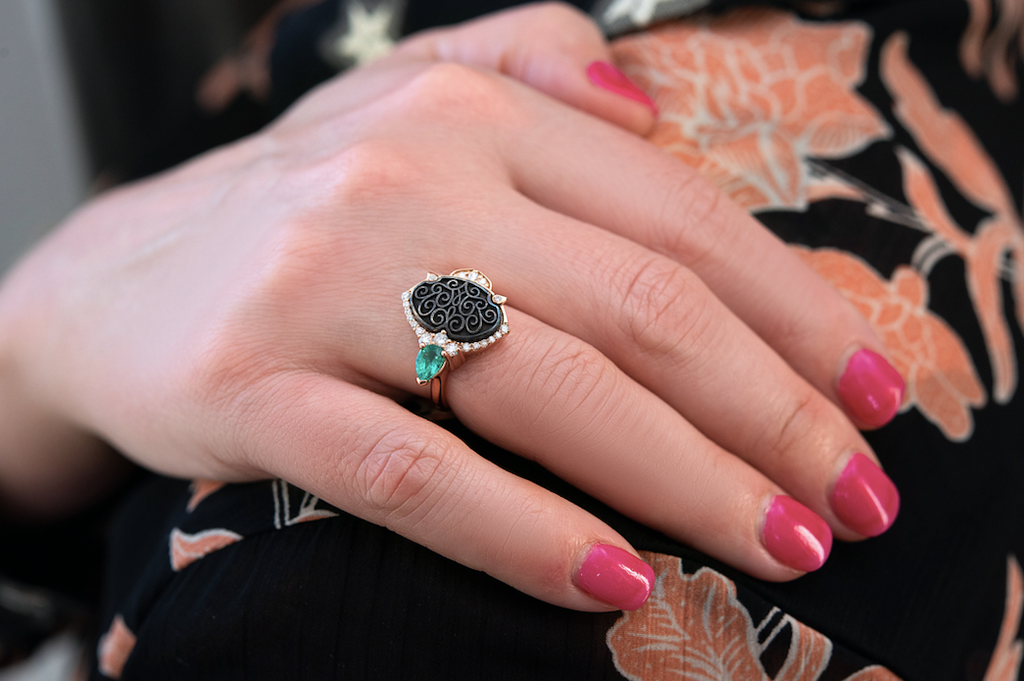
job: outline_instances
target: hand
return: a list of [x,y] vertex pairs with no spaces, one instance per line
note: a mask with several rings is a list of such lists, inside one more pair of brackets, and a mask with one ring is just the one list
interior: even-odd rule
[[[867,351],[885,353],[864,320],[771,234],[687,168],[636,136],[653,123],[649,107],[588,82],[586,64],[608,59],[607,48],[590,22],[572,10],[549,4],[414,38],[387,59],[321,86],[265,131],[156,178],[111,192],[88,205],[23,260],[0,292],[1,488],[9,501],[45,506],[83,477],[115,464],[91,437],[110,442],[139,463],[170,475],[235,480],[280,476],[342,508],[552,603],[584,610],[639,606],[647,592],[621,565],[643,571],[624,539],[594,516],[482,459],[443,429],[404,410],[394,401],[417,389],[413,367],[418,345],[401,309],[400,294],[432,272],[477,267],[508,297],[509,335],[452,373],[446,388],[455,415],[483,436],[542,465],[629,515],[762,579],[786,581],[822,564],[834,535],[850,541],[885,530],[899,502],[866,443],[841,409],[885,421],[898,407],[899,385]],[[860,411],[872,402],[888,412]]]

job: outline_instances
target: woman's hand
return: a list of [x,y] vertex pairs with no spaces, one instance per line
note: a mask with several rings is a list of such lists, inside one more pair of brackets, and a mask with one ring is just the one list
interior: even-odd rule
[[413,366],[418,348],[399,296],[431,272],[477,267],[507,299],[510,334],[450,374],[446,393],[455,415],[483,436],[542,465],[627,514],[762,579],[785,580],[821,566],[834,535],[851,541],[887,529],[899,501],[844,409],[862,425],[879,425],[896,413],[902,384],[879,356],[883,347],[860,316],[765,229],[687,168],[634,135],[650,127],[653,112],[642,102],[593,85],[587,64],[609,59],[606,45],[586,18],[561,6],[539,6],[414,38],[387,59],[325,84],[261,134],[208,154],[162,176],[111,192],[86,206],[18,265],[0,293],[0,489],[9,504],[51,512],[118,464],[97,442],[108,441],[140,464],[171,475],[241,481],[278,475],[336,505],[549,602],[586,611],[641,605],[649,576],[622,537],[584,510],[487,462],[443,429],[395,403],[417,388]]

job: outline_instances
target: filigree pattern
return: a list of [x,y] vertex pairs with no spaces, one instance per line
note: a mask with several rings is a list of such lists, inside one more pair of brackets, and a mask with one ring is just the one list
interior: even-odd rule
[[471,281],[457,277],[445,276],[433,281],[420,282],[413,290],[411,298],[413,315],[422,327],[431,332],[445,331],[449,339],[459,342],[472,342],[484,340],[499,330],[502,320],[501,308],[491,300],[491,293],[485,288]]

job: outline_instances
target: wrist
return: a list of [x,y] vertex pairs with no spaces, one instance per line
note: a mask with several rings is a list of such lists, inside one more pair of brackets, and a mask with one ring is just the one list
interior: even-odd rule
[[108,445],[63,415],[43,398],[41,388],[50,372],[40,372],[37,367],[50,365],[40,329],[45,330],[46,287],[32,273],[40,268],[32,266],[33,255],[29,254],[0,283],[0,516],[15,519],[47,520],[65,516],[83,508],[107,492],[122,477],[127,465]]

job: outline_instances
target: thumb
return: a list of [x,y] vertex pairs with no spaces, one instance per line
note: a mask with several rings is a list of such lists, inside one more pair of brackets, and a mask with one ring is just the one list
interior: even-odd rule
[[658,112],[654,102],[613,65],[609,46],[593,21],[574,7],[559,3],[544,3],[512,9],[452,27],[429,30],[410,37],[399,46],[397,53],[433,61],[447,61],[494,70],[520,81],[565,103],[641,135],[649,133]]

